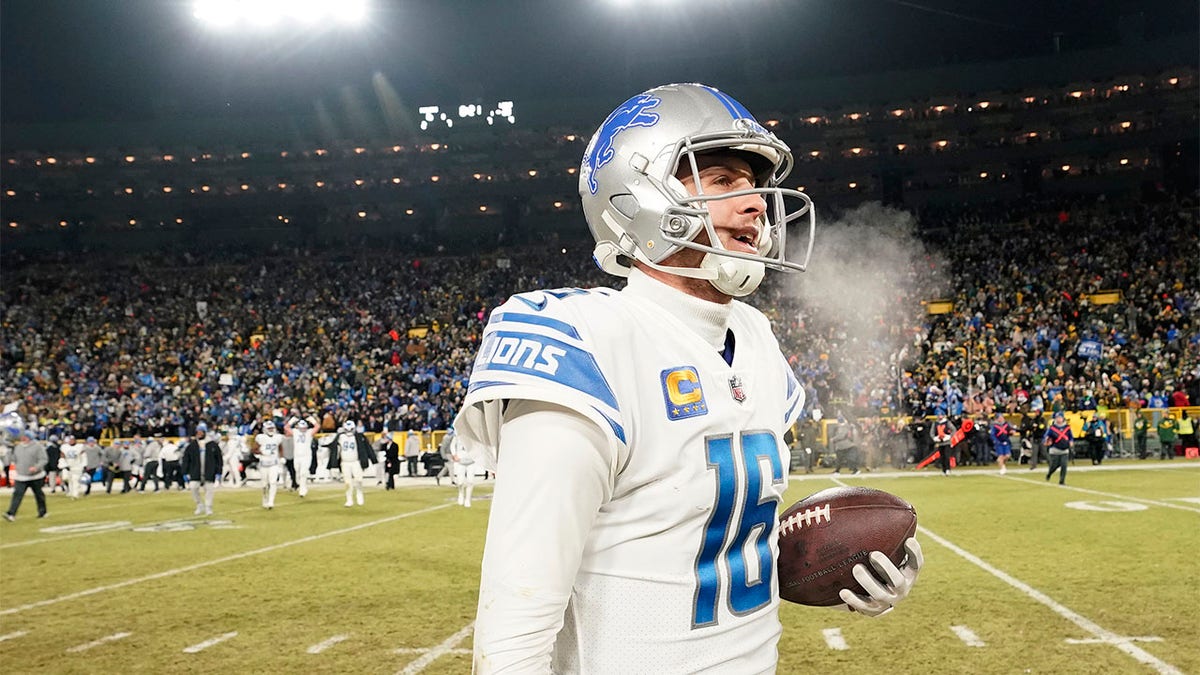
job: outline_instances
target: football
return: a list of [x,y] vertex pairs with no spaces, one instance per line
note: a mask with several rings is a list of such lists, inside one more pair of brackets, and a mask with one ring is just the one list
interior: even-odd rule
[[844,604],[838,594],[841,589],[848,588],[857,593],[865,593],[851,572],[860,562],[869,566],[868,557],[872,551],[881,551],[898,567],[905,557],[904,542],[915,533],[917,521],[915,509],[903,499],[883,491],[862,487],[834,487],[816,493],[799,501],[783,512],[779,522],[779,556],[777,565],[781,599],[812,607]]

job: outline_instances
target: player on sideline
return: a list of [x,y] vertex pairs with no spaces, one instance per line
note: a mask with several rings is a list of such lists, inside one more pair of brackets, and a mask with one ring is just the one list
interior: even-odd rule
[[356,425],[352,420],[346,420],[337,432],[323,444],[330,446],[331,454],[336,453],[336,460],[340,465],[342,475],[346,485],[346,498],[345,507],[352,507],[356,503],[360,506],[364,505],[363,480],[365,469],[371,464],[377,462],[376,454],[364,436],[356,431]]
[[285,434],[291,436],[293,447],[293,458],[295,469],[296,486],[299,497],[304,498],[308,492],[308,481],[310,465],[312,461],[312,443],[317,425],[315,418],[310,416],[302,418],[294,415],[285,427]]
[[85,471],[86,457],[82,446],[77,443],[73,435],[68,434],[64,438],[63,444],[60,448],[60,455],[59,464],[63,481],[66,486],[66,492],[71,499],[78,499],[82,490],[82,477]]
[[258,469],[263,482],[262,493],[262,507],[268,509],[273,509],[275,499],[279,483],[282,477],[282,448],[284,436],[278,433],[274,422],[269,420],[263,423],[262,432],[255,437],[259,458]]
[[451,441],[450,450],[453,469],[452,470],[453,481],[458,489],[457,504],[470,509],[473,490],[477,480],[474,464],[475,460],[457,435],[450,431]]
[[[787,485],[787,433],[804,408],[804,396],[762,312],[734,299],[753,293],[767,270],[800,271],[807,265],[815,222],[809,197],[781,186],[793,163],[791,151],[730,96],[704,85],[661,86],[634,97],[612,112],[593,137],[583,159],[579,185],[585,216],[597,243],[593,257],[602,270],[629,279],[625,289],[557,289],[517,294],[490,314],[462,410],[454,425],[461,439],[497,476],[484,552],[474,646],[475,672],[774,672],[778,658],[777,510]],[[882,582],[868,583],[872,597],[840,592],[848,606],[869,616],[883,613],[908,594],[922,561],[918,543],[907,541],[908,559],[899,569],[877,551],[869,559]],[[789,249],[786,237],[789,223],[808,240]],[[854,573],[873,576],[861,563]]]

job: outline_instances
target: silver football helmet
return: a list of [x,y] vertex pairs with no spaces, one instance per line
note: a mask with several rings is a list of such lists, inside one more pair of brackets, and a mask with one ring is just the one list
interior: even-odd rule
[[[794,165],[790,148],[762,125],[737,101],[717,89],[699,84],[672,84],[651,89],[626,101],[610,114],[591,139],[582,161],[579,184],[584,213],[596,243],[593,255],[599,268],[618,276],[627,276],[635,259],[652,268],[687,277],[707,279],[721,292],[738,297],[751,293],[761,281],[766,268],[789,272],[805,270],[812,252],[815,216],[812,200],[802,192],[780,186]],[[768,206],[760,221],[757,254],[727,250],[721,245],[708,210],[708,202],[739,197],[759,193]],[[690,195],[676,175],[681,168],[691,170],[695,185],[700,185],[697,156],[720,150],[743,153],[755,173],[755,188],[716,195]],[[683,268],[659,264],[682,247],[705,252],[700,268]],[[787,228],[795,221],[808,239],[797,248],[803,257],[794,261],[787,257]],[[707,232],[707,244],[696,241],[700,232]]]

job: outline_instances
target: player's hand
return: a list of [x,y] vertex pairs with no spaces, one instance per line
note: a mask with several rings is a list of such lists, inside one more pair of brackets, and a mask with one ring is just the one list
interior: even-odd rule
[[[839,594],[847,609],[872,617],[879,616],[889,611],[910,592],[923,564],[923,555],[918,541],[911,537],[904,542],[907,558],[899,568],[880,551],[875,551],[870,554],[869,561],[876,574],[860,563],[853,568],[853,575],[867,593],[866,595],[858,594],[848,589],[843,589]],[[886,579],[887,583],[880,583],[880,579]]]

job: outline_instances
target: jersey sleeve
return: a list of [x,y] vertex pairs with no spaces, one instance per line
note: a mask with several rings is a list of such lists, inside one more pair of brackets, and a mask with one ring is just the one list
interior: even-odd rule
[[462,411],[455,423],[455,429],[472,454],[493,469],[503,411],[503,401],[515,399],[548,402],[570,409],[595,422],[615,445],[625,446],[626,432],[617,395],[598,358],[597,347],[589,338],[588,323],[583,317],[597,315],[604,298],[597,291],[567,290],[537,291],[514,296],[492,313],[475,360]]
[[799,383],[791,367],[781,353],[781,366],[784,370],[786,383],[785,394],[785,404],[784,429],[790,429],[799,419],[805,408],[805,390]]

